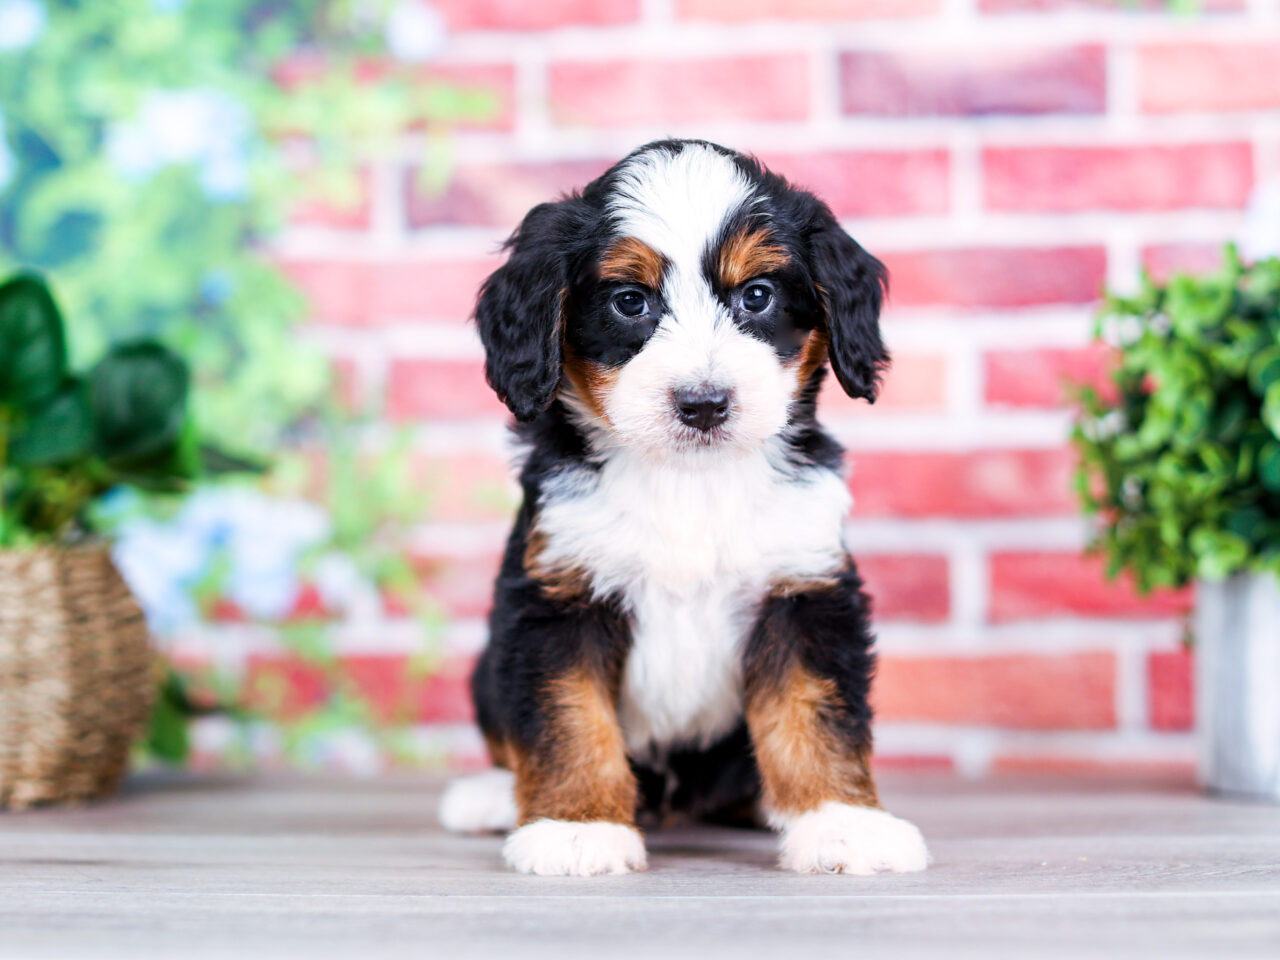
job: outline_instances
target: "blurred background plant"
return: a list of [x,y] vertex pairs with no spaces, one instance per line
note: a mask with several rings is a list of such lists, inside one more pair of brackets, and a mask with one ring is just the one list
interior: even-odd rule
[[[117,538],[117,557],[162,640],[234,606],[239,617],[270,626],[281,643],[315,666],[332,661],[329,632],[391,604],[421,624],[420,647],[428,659],[440,614],[418,591],[398,533],[428,506],[410,489],[407,447],[397,441],[365,442],[362,414],[337,400],[328,362],[295,333],[306,305],[262,247],[303,200],[342,209],[357,202],[362,166],[408,129],[421,130],[420,177],[428,185],[448,178],[448,127],[495,109],[489,92],[425,79],[418,68],[441,44],[444,29],[428,8],[362,0],[125,0],[88,4],[67,0],[0,0],[0,273],[32,267],[50,276],[66,309],[73,366],[95,364],[113,343],[147,337],[191,360],[193,418],[214,442],[245,455],[271,454],[273,471],[260,483],[207,486],[182,503],[120,492],[95,512],[96,525]],[[198,678],[169,677],[151,743],[156,756],[178,762],[188,755],[186,716],[203,705],[239,702],[246,693],[209,672]],[[316,751],[309,732],[330,729],[330,714],[383,731],[393,717],[338,682],[335,692],[294,717],[283,746],[295,759]]]
[[1160,284],[1147,277],[1137,296],[1107,298],[1097,331],[1119,346],[1118,365],[1107,389],[1083,388],[1083,409],[1072,436],[1082,459],[1076,486],[1087,510],[1101,519],[1096,547],[1106,554],[1111,575],[1128,569],[1141,589],[1182,586],[1197,577],[1216,580],[1244,570],[1268,570],[1280,576],[1280,259],[1270,258],[1245,266],[1233,246],[1227,246],[1221,270],[1198,275],[1181,273]]

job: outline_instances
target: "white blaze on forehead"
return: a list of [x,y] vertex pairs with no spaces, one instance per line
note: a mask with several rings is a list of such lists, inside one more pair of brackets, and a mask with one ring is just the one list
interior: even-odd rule
[[672,391],[710,383],[733,392],[732,412],[720,437],[721,445],[742,450],[754,449],[785,426],[789,401],[795,389],[795,371],[783,367],[771,345],[753,337],[733,323],[728,308],[717,297],[703,269],[704,255],[720,237],[727,220],[760,199],[732,158],[702,144],[687,144],[676,153],[658,148],[631,158],[621,170],[609,205],[619,236],[636,238],[663,255],[670,264],[662,282],[663,313],[658,328],[639,354],[622,367],[604,406],[616,438],[661,456],[680,448],[680,436],[688,441],[688,429],[680,426],[673,413]]
[[609,212],[617,218],[620,235],[633,236],[665,255],[677,270],[699,270],[703,252],[718,235],[726,219],[753,199],[751,184],[730,157],[702,144],[687,144],[677,154],[658,148],[634,157],[620,170],[614,194],[608,202]]

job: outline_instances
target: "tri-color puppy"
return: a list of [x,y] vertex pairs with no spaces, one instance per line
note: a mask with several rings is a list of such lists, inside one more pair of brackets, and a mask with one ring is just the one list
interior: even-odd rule
[[509,259],[483,285],[476,312],[491,385],[514,413],[526,453],[521,476],[524,497],[496,585],[490,638],[472,680],[477,716],[498,770],[452,783],[440,806],[443,824],[458,831],[512,829],[503,856],[515,870],[548,875],[587,875],[644,869],[647,857],[637,814],[684,812],[703,818],[739,818],[754,812],[781,832],[781,866],[803,872],[913,871],[925,868],[929,854],[918,829],[880,809],[869,764],[872,745],[867,691],[874,664],[868,598],[841,536],[851,499],[841,475],[841,447],[815,422],[815,403],[828,361],[845,393],[872,401],[888,358],[877,326],[886,270],[842,230],[825,204],[744,156],[708,142],[670,140],[641,147],[579,193],[535,207],[508,241]]

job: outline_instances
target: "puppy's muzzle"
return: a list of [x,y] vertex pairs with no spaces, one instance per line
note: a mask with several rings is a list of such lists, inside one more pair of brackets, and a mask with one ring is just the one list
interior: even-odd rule
[[706,432],[724,423],[729,417],[732,407],[733,396],[731,391],[724,388],[707,384],[703,384],[695,387],[683,387],[672,391],[672,402],[678,420],[687,426]]

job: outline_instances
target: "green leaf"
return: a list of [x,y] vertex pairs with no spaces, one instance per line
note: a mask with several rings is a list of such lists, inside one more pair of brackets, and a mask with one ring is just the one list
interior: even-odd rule
[[25,409],[35,407],[59,390],[66,376],[66,344],[62,319],[45,283],[33,274],[21,274],[0,286],[0,402],[8,402]]
[[97,451],[108,462],[118,466],[149,463],[171,451],[179,444],[187,416],[186,408],[190,374],[185,364],[174,352],[153,341],[115,347],[92,371],[89,378],[90,396],[97,437]]
[[1192,532],[1189,543],[1196,560],[1196,571],[1199,576],[1213,580],[1220,580],[1241,569],[1247,561],[1250,553],[1249,545],[1242,537],[1224,530],[1217,530],[1202,525]]
[[1273,493],[1280,494],[1280,442],[1272,440],[1265,444],[1259,452],[1256,467],[1259,481],[1265,489]]
[[190,720],[190,706],[180,679],[171,670],[156,698],[151,717],[147,746],[151,753],[166,763],[179,764],[185,762],[190,752],[189,726]]
[[263,461],[234,455],[211,445],[202,445],[199,451],[203,473],[210,475],[216,475],[234,473],[264,473],[268,468],[268,464]]
[[1265,392],[1261,414],[1261,419],[1273,436],[1280,438],[1280,383],[1274,383]]
[[1260,395],[1264,395],[1272,385],[1280,381],[1280,346],[1273,346],[1256,354],[1249,363],[1248,374],[1248,381],[1254,392]]
[[79,460],[91,452],[94,438],[93,424],[83,384],[77,381],[68,381],[62,390],[44,402],[39,409],[29,416],[15,435],[9,448],[9,458],[15,465],[31,467],[63,465]]

